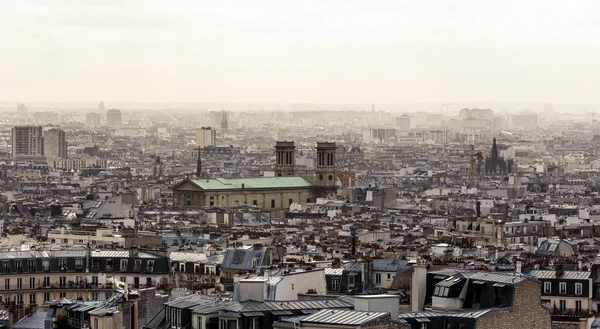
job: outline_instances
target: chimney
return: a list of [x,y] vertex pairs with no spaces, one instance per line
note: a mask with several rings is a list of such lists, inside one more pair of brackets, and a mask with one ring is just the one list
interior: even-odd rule
[[564,273],[563,266],[562,264],[559,264],[555,265],[555,272],[556,278],[560,278]]
[[355,256],[356,252],[356,239],[357,231],[358,227],[356,225],[352,225],[350,228],[352,238],[351,253],[352,258]]
[[411,300],[411,312],[418,312],[423,311],[424,304],[426,291],[427,269],[427,265],[423,261],[419,260],[419,262],[412,267],[414,271],[412,277]]

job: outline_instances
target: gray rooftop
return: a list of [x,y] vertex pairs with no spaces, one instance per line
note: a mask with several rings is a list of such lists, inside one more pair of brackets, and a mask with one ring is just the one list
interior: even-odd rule
[[357,326],[365,324],[390,315],[386,312],[367,312],[348,310],[322,310],[299,321],[302,323],[317,323],[339,325],[352,325]]

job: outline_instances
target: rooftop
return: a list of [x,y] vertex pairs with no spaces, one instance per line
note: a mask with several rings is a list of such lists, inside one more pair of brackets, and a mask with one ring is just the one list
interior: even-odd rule
[[259,189],[282,188],[312,187],[314,185],[302,177],[260,177],[258,178],[224,179],[224,178],[200,180],[192,180],[190,181],[203,190],[216,190],[239,189],[245,188],[248,189]]

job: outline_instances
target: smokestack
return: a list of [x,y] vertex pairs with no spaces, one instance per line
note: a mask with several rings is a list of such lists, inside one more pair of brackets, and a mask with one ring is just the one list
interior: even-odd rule
[[357,228],[359,228],[355,225],[350,226],[350,230],[352,237],[351,255],[353,258],[356,254],[356,240]]
[[482,202],[478,201],[476,203],[476,217],[479,218],[480,218],[481,214],[481,203]]
[[414,271],[412,277],[411,300],[411,312],[418,312],[423,311],[426,291],[427,269],[427,265],[420,259],[419,262],[413,266]]

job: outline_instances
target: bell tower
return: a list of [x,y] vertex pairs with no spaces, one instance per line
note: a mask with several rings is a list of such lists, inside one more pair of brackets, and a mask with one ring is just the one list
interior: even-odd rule
[[316,181],[319,186],[328,187],[336,187],[336,156],[337,148],[335,142],[319,142],[316,147],[317,155],[316,164],[315,169]]
[[290,142],[286,141],[277,141],[275,146],[276,154],[275,176],[278,177],[295,176],[295,151],[296,147],[293,141]]

